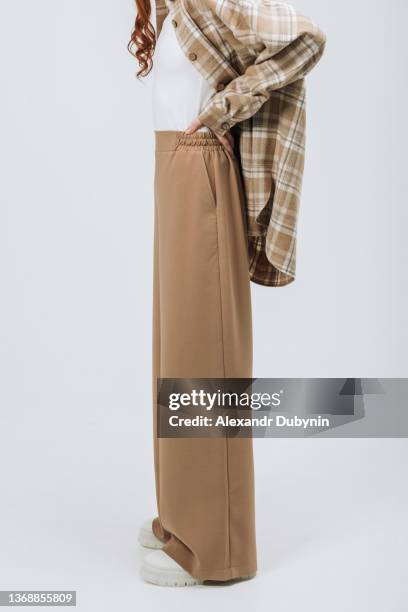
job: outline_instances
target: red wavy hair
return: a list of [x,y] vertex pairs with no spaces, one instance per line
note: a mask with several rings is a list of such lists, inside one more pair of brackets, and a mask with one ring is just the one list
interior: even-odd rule
[[148,75],[152,68],[153,63],[152,60],[156,42],[156,36],[154,28],[150,20],[151,14],[151,4],[150,0],[136,0],[137,13],[134,26],[128,46],[128,51],[137,59],[139,66],[138,77],[143,77]]

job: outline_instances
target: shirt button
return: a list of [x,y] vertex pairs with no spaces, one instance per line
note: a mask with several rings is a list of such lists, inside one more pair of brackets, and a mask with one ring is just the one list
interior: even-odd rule
[[217,91],[219,91],[219,92],[223,90],[224,90],[225,86],[223,83],[219,83],[217,86]]
[[177,25],[177,21],[173,19],[171,23],[172,23],[173,27],[176,28],[178,24]]
[[225,123],[222,123],[221,128],[224,130],[229,130],[229,126],[230,127],[228,123],[227,122],[223,122]]
[[189,56],[188,56],[191,61],[196,61],[197,59],[197,55],[194,53],[190,53]]

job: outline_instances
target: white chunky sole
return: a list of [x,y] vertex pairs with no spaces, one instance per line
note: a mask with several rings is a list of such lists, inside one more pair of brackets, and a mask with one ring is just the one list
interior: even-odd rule
[[164,545],[162,541],[157,538],[154,534],[152,530],[152,520],[146,520],[140,528],[138,538],[139,544],[143,547],[156,550],[161,549]]
[[142,563],[140,574],[144,581],[159,586],[178,587],[195,586],[203,583],[189,574],[163,551],[159,550],[147,554]]

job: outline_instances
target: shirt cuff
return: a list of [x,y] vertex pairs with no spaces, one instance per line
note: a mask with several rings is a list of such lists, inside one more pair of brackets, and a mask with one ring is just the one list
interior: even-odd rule
[[210,103],[210,105],[202,111],[198,117],[198,118],[203,125],[209,128],[212,132],[218,136],[223,136],[234,126],[235,122],[231,120],[228,116],[226,116],[224,110],[216,107]]

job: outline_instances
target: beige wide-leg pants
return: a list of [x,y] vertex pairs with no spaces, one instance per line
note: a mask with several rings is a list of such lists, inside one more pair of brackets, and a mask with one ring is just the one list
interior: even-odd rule
[[200,133],[188,136],[181,132],[156,132],[153,352],[153,375],[155,468],[158,516],[153,522],[154,534],[165,542],[164,551],[192,575],[198,579],[224,581],[256,573],[252,439],[204,438],[184,439],[156,438],[156,378],[195,378],[252,377],[252,331],[250,291],[243,194],[237,162],[229,156],[211,133]]

